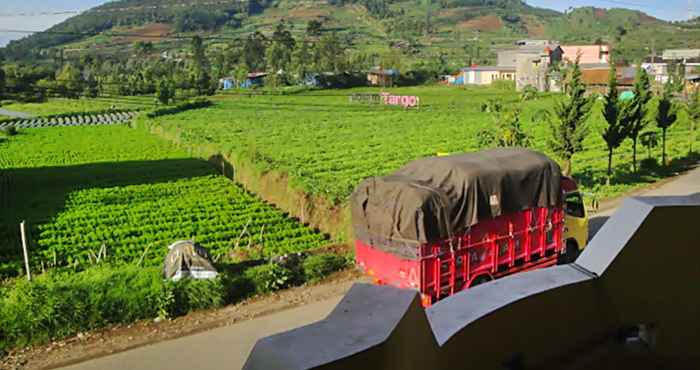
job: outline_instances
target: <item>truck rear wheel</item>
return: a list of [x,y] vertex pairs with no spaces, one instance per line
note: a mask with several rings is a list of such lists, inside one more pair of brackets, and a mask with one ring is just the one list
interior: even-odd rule
[[575,262],[579,255],[580,251],[575,240],[570,239],[566,241],[566,246],[565,253],[559,256],[558,260],[558,264],[569,264]]
[[487,282],[493,280],[489,275],[481,275],[472,280],[472,281],[469,287],[473,287]]

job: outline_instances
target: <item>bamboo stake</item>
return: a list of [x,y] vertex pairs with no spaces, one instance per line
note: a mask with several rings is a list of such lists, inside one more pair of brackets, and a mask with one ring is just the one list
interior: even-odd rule
[[29,264],[27,247],[26,236],[25,227],[25,223],[23,220],[20,225],[20,229],[21,233],[22,243],[24,258],[27,277],[28,281],[31,281],[31,274]]
[[141,267],[140,266],[153,243],[150,243],[147,247],[142,255],[139,260],[137,264],[137,267]]
[[263,236],[263,235],[265,228],[266,224],[264,224],[261,229],[259,239],[261,248],[262,247],[264,247]]
[[239,236],[234,246],[235,250],[236,249],[239,247],[240,243],[240,241],[243,236],[247,231],[249,225],[252,220],[252,216],[247,222]]

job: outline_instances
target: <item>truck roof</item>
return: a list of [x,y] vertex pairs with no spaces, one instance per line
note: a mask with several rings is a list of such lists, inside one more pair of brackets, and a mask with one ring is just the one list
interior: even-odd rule
[[552,207],[560,205],[562,200],[561,171],[557,163],[541,153],[524,148],[499,148],[484,151],[443,157],[430,157],[411,162],[393,174],[386,176],[369,178],[362,182],[353,193],[350,200],[355,236],[367,244],[391,248],[403,248],[447,239],[464,231],[481,220],[494,218],[504,214],[536,207]]

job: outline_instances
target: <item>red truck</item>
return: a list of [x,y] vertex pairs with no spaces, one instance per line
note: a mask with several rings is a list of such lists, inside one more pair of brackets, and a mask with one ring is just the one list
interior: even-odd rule
[[572,261],[586,242],[565,237],[567,214],[578,217],[571,225],[581,225],[581,216],[585,221],[585,210],[574,180],[562,176],[559,166],[545,155],[530,150],[501,148],[475,153],[421,159],[410,163],[392,175],[367,179],[353,192],[351,199],[352,218],[356,241],[356,264],[374,279],[376,283],[418,290],[426,307],[445,297],[481,283],[515,273],[554,265],[560,261]]

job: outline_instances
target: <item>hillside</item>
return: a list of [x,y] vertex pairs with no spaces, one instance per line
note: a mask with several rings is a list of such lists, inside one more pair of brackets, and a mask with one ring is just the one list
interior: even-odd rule
[[457,67],[469,62],[482,64],[494,62],[497,50],[509,47],[515,40],[525,38],[546,38],[568,43],[608,42],[614,46],[616,57],[630,61],[639,59],[655,50],[673,47],[700,47],[700,26],[697,22],[669,23],[637,11],[618,9],[579,8],[567,14],[530,6],[519,0],[443,0],[439,1],[393,0],[272,0],[229,1],[191,0],[187,1],[165,0],[120,0],[97,7],[53,27],[47,32],[36,34],[8,45],[5,54],[13,59],[39,55],[56,55],[50,50],[60,48],[79,53],[114,53],[123,51],[137,41],[152,41],[158,50],[174,50],[187,41],[183,37],[196,33],[208,36],[211,44],[233,44],[255,31],[269,35],[280,20],[287,21],[294,36],[299,39],[304,38],[309,21],[320,21],[323,33],[335,32],[354,50],[372,53],[381,53],[392,47],[400,49],[409,61],[437,57]]

